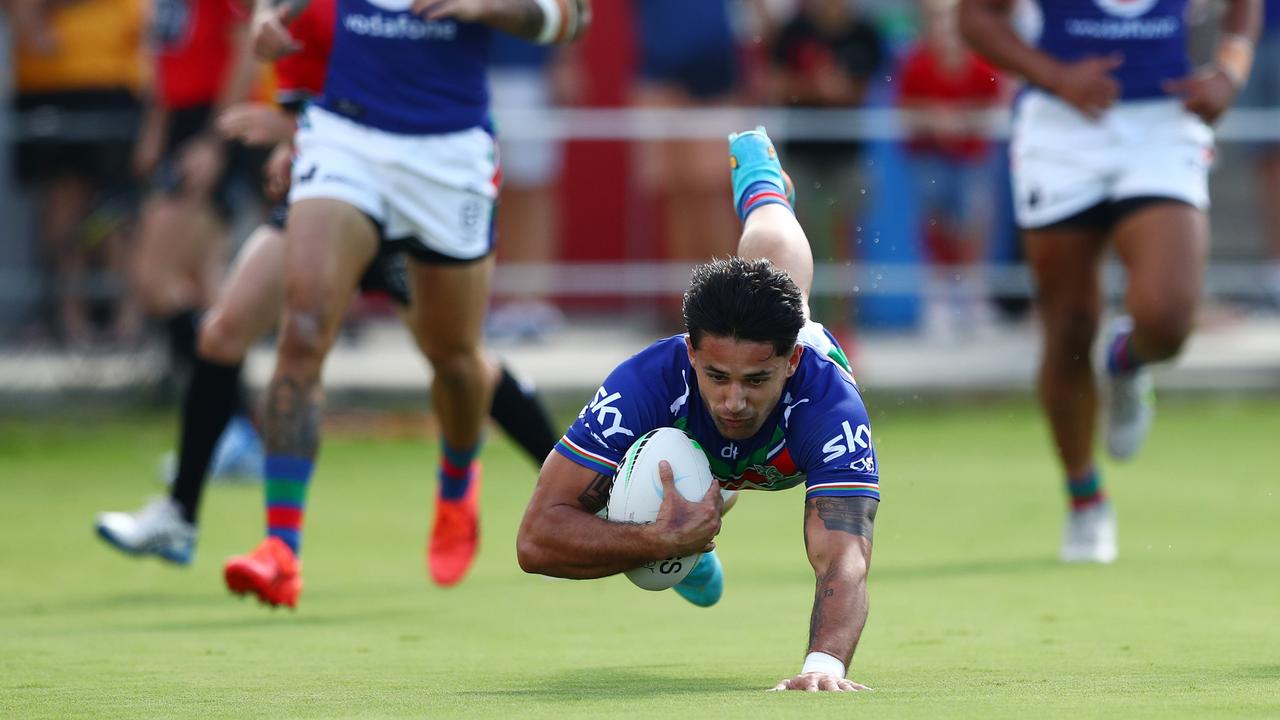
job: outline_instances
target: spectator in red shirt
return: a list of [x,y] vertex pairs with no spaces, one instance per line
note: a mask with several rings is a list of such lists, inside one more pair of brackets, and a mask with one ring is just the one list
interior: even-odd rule
[[909,51],[895,76],[900,81],[900,104],[907,114],[909,164],[919,204],[922,230],[930,258],[939,272],[930,289],[930,301],[926,306],[926,329],[965,337],[979,328],[989,314],[979,267],[992,225],[994,181],[989,170],[988,145],[983,131],[987,112],[1001,104],[1001,85],[996,71],[965,47],[957,31],[953,0],[930,0],[925,7],[925,32],[922,41]]

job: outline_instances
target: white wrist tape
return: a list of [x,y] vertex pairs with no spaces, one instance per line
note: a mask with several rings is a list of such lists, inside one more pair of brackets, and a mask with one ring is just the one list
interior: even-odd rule
[[559,0],[535,0],[543,12],[544,20],[542,29],[536,41],[539,44],[550,44],[556,41],[562,30],[566,20],[562,15],[562,9]]
[[840,660],[828,654],[814,651],[809,653],[806,657],[801,673],[819,672],[834,676],[841,679],[845,678],[846,668]]

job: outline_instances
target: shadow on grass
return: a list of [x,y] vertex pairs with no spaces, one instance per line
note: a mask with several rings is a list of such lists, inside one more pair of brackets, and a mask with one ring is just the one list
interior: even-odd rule
[[609,700],[638,700],[662,697],[702,695],[720,692],[762,692],[764,688],[755,683],[720,677],[700,678],[674,672],[672,668],[659,666],[598,668],[571,671],[514,687],[504,689],[458,692],[459,697],[482,699],[522,699],[558,702]]
[[1280,664],[1273,664],[1271,665],[1254,665],[1244,666],[1235,671],[1231,676],[1235,678],[1249,680],[1280,680]]
[[[96,634],[128,632],[183,633],[187,632],[250,629],[265,627],[318,627],[348,625],[369,619],[369,607],[352,608],[348,611],[325,608],[320,610],[277,608],[269,608],[248,597],[238,598],[227,593],[189,594],[167,593],[131,593],[82,598],[59,603],[37,603],[0,612],[0,621],[22,619],[27,623],[27,629],[41,635]],[[420,615],[420,609],[410,606],[400,607],[381,607],[377,609],[379,618]],[[94,614],[115,613],[108,619]],[[94,618],[90,625],[83,624],[87,618]]]
[[13,613],[30,616],[52,615],[82,612],[96,612],[120,610],[136,611],[140,609],[157,608],[171,609],[178,608],[194,609],[211,607],[220,604],[221,595],[214,593],[183,593],[149,591],[78,597],[66,600],[36,602],[2,609],[0,613]]
[[873,581],[881,581],[927,579],[987,575],[1012,575],[1032,573],[1054,569],[1063,569],[1064,565],[1052,557],[1042,556],[1035,557],[965,562],[948,562],[920,565],[879,567],[872,570],[871,577]]

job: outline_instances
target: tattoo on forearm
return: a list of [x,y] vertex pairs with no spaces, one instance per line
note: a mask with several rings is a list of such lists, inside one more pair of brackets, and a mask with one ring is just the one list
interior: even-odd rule
[[318,451],[321,408],[316,388],[306,386],[298,380],[286,377],[273,382],[269,390],[266,409],[266,443],[268,452],[306,458],[314,458]]
[[874,521],[878,505],[876,500],[864,497],[844,497],[842,498],[816,498],[814,502],[818,515],[827,530],[840,531],[864,537],[872,541]]
[[593,514],[597,513],[607,505],[614,478],[598,473],[578,498],[579,502],[586,511]]
[[835,595],[835,589],[827,584],[833,580],[833,574],[829,572],[826,576],[819,578],[811,615],[809,641],[808,647],[813,647],[824,626],[824,603]]

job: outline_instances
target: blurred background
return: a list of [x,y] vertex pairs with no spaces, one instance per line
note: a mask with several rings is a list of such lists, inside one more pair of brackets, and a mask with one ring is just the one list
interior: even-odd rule
[[[1022,392],[1029,390],[1039,344],[1010,206],[1005,136],[1017,78],[990,79],[993,74],[959,44],[949,0],[597,0],[593,29],[578,45],[556,51],[508,40],[495,44],[491,80],[504,169],[497,274],[488,332],[498,354],[548,392],[582,398],[615,363],[659,336],[680,331],[678,299],[693,263],[733,251],[738,229],[730,204],[724,137],[729,131],[766,124],[798,189],[798,212],[818,260],[814,316],[841,337],[864,387],[905,391]],[[26,412],[54,412],[83,399],[168,402],[174,387],[169,301],[155,285],[156,241],[144,241],[161,172],[148,154],[156,51],[188,6],[174,0],[7,0],[0,15],[0,294],[0,404]],[[1182,360],[1163,371],[1162,388],[1248,391],[1280,388],[1280,112],[1274,92],[1247,92],[1219,128],[1212,212],[1213,250],[1199,330]],[[421,405],[426,369],[388,302],[359,301],[325,372],[335,402]],[[271,208],[260,192],[262,156],[238,160],[218,211],[225,224],[194,287],[213,287],[239,243]],[[1194,52],[1204,56],[1213,45],[1217,4],[1194,2]],[[247,365],[251,382],[262,385],[272,365],[269,339],[253,352]],[[160,244],[190,242],[197,220],[187,218],[162,231]],[[271,98],[270,69],[257,66],[248,98]],[[1123,288],[1123,276],[1112,266],[1107,286],[1115,302]],[[1036,33],[1034,11],[1019,11],[1020,30]],[[1254,75],[1277,73],[1262,54]],[[197,62],[186,71],[199,78],[209,70]],[[1267,20],[1272,46],[1280,19]]]

